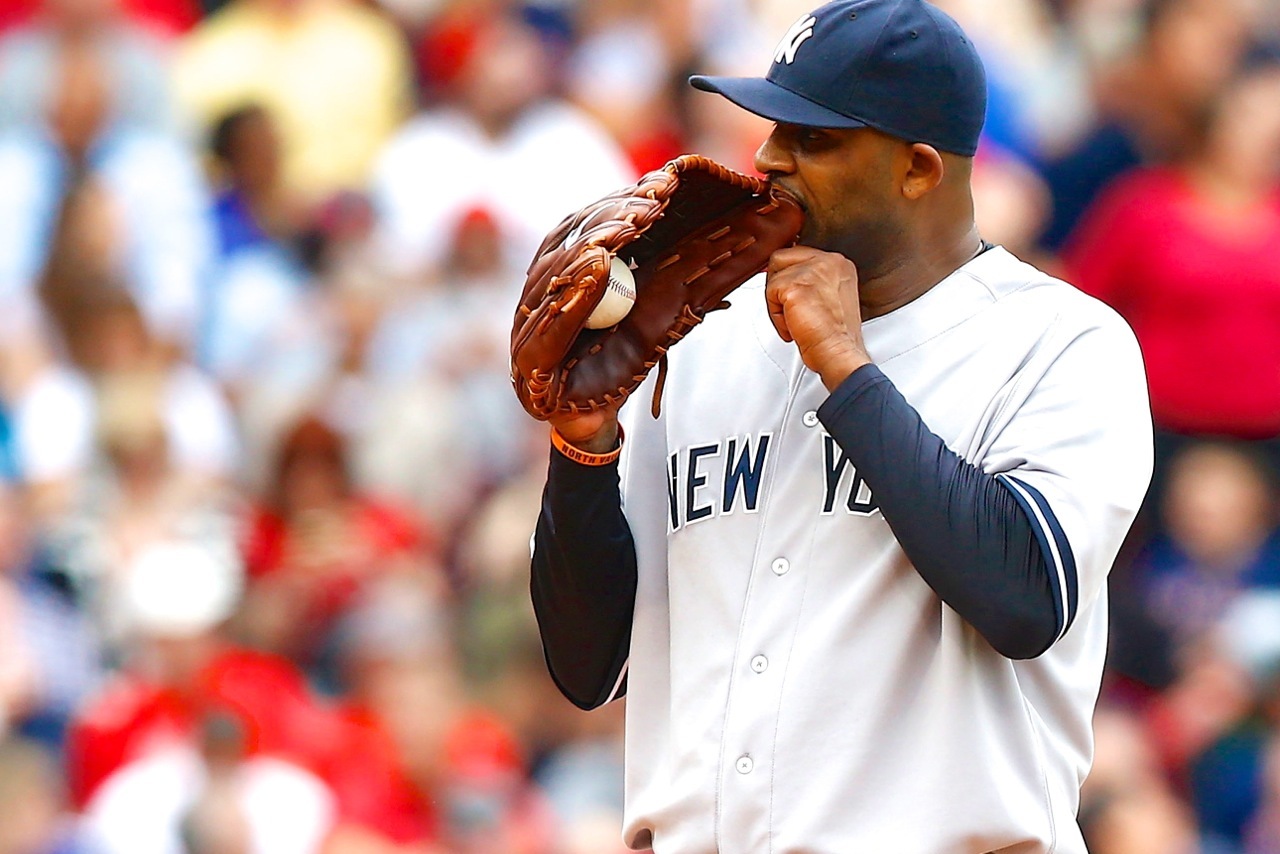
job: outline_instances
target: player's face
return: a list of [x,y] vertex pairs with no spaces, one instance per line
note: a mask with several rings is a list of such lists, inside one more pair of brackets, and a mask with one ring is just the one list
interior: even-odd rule
[[878,270],[904,238],[904,220],[896,173],[903,143],[871,129],[825,129],[779,123],[756,153],[755,166],[775,184],[798,198],[807,218],[799,240],[801,244],[846,255],[864,274]]

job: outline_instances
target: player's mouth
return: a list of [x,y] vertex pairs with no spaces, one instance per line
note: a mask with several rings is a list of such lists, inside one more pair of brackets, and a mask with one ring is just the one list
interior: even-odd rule
[[779,182],[774,181],[769,183],[772,188],[778,191],[783,195],[795,202],[804,214],[808,215],[808,209],[802,197]]

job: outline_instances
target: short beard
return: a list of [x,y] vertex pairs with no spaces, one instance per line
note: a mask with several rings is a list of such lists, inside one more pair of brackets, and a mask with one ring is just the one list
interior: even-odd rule
[[801,232],[798,243],[818,249],[841,254],[853,262],[858,271],[860,281],[874,279],[897,266],[905,240],[906,231],[901,222],[891,217],[883,217],[868,220],[841,230],[839,234],[812,234],[807,227]]

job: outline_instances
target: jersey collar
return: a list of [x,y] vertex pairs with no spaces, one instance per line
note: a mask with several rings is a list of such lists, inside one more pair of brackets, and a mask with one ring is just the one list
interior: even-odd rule
[[1019,263],[1004,247],[993,246],[974,257],[915,300],[887,314],[863,322],[863,336],[869,354],[877,364],[883,364],[958,326],[996,302],[1000,295],[993,283],[998,282],[1000,268]]

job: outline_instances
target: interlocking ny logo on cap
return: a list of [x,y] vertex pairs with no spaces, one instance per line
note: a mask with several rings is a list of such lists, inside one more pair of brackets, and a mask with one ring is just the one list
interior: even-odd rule
[[774,63],[783,62],[793,64],[797,50],[801,44],[813,36],[816,19],[813,15],[805,15],[794,23],[777,45],[774,56]]

